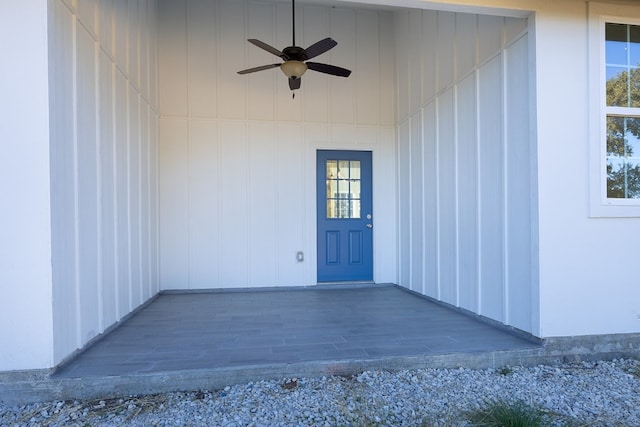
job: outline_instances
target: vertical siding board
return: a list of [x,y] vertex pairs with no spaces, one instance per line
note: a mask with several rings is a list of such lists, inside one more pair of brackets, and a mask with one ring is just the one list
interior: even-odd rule
[[437,57],[438,71],[437,90],[440,91],[448,87],[453,83],[455,76],[455,14],[451,12],[437,12]]
[[114,26],[115,38],[114,53],[116,64],[122,73],[127,77],[129,73],[129,55],[128,51],[129,27],[128,8],[127,1],[118,0],[114,0]]
[[399,184],[398,192],[399,202],[399,260],[398,262],[400,271],[399,278],[399,285],[411,288],[411,240],[412,236],[411,229],[411,207],[410,196],[412,191],[410,170],[411,160],[410,122],[406,121],[399,128],[398,144],[399,158],[398,168],[399,168],[398,180]]
[[158,163],[161,172],[159,182],[161,216],[160,217],[160,264],[162,285],[162,289],[183,289],[189,287],[189,214],[188,210],[189,202],[189,171],[188,122],[183,119],[165,119],[160,122],[159,135],[159,155]]
[[478,60],[479,64],[483,64],[499,52],[502,46],[502,38],[504,18],[498,16],[478,15]]
[[[372,153],[374,180],[376,189],[373,200],[374,217],[374,239],[377,244],[374,243],[374,278],[381,282],[387,278],[392,278],[393,283],[397,283],[397,265],[394,259],[390,259],[390,255],[395,255],[397,246],[397,231],[395,227],[397,220],[397,201],[396,197],[397,191],[397,182],[393,177],[397,175],[396,146],[386,142],[394,141],[395,131],[391,126],[384,128],[378,128],[378,133],[376,150]],[[385,224],[393,224],[394,227],[384,227],[375,225],[376,223]],[[390,253],[389,248],[393,248]],[[383,244],[377,242],[384,242]]]
[[422,64],[422,78],[423,82],[422,87],[422,101],[423,105],[433,100],[436,93],[437,71],[437,37],[438,33],[437,26],[437,12],[433,11],[423,11],[422,34],[421,52]]
[[409,74],[408,83],[410,88],[409,93],[409,111],[415,114],[420,108],[422,104],[422,82],[424,77],[422,67],[422,57],[418,54],[421,50],[421,45],[423,41],[423,14],[422,10],[412,10],[409,14],[408,24],[409,26],[408,30],[409,34],[408,47],[409,52],[408,59],[408,70]]
[[352,77],[349,79],[354,79],[356,87],[356,122],[360,124],[376,125],[379,121],[379,114],[378,91],[371,89],[380,87],[380,82],[378,64],[380,60],[378,38],[378,23],[377,14],[373,12],[363,11],[358,11],[356,14],[356,45],[355,51],[356,57],[356,62]]
[[136,89],[140,89],[140,48],[139,44],[140,40],[140,30],[138,13],[139,9],[138,3],[142,0],[128,0],[128,47],[129,81]]
[[397,89],[397,112],[396,123],[403,123],[409,116],[410,97],[409,96],[410,89],[409,84],[409,69],[407,65],[411,54],[408,47],[409,31],[409,12],[402,11],[395,14],[394,24],[395,30],[395,49],[396,67],[395,71],[396,79],[395,85]]
[[148,5],[148,15],[147,23],[149,32],[152,36],[148,38],[149,45],[148,49],[149,55],[149,62],[150,66],[149,73],[149,86],[150,94],[149,99],[151,107],[157,112],[158,108],[158,74],[159,70],[158,51],[158,41],[161,32],[158,31],[159,25],[159,21],[157,0],[149,0]]
[[139,0],[138,7],[138,30],[139,47],[138,51],[139,61],[139,91],[145,102],[148,102],[150,94],[149,79],[149,38],[148,15],[148,2],[152,0]]
[[[329,79],[332,78],[325,74],[311,71],[303,77],[304,98],[302,101],[304,106],[303,113],[303,117],[306,122],[323,123],[327,123],[329,119]],[[318,41],[331,36],[329,20],[329,12],[327,8],[314,6],[305,6],[302,10],[302,44],[305,48]],[[328,52],[312,60],[319,62],[327,62],[330,57]],[[285,79],[281,72],[277,69],[276,85],[282,85]],[[337,40],[340,46],[341,41]]]
[[527,31],[528,27],[528,18],[518,18],[506,17],[504,19],[504,23],[505,45],[508,45],[515,41],[523,35],[523,33]]
[[[291,121],[296,122],[302,120],[302,110],[301,105],[303,98],[307,98],[309,95],[306,90],[299,91],[300,95],[292,100],[292,93],[289,88],[288,82],[286,78],[276,78],[275,83],[275,92],[273,95],[275,103],[275,121]],[[277,2],[275,6],[275,47],[281,49],[292,44],[291,9],[291,4]],[[300,34],[302,18],[303,13],[296,13],[296,28],[297,32],[296,37],[296,44],[300,45]],[[306,89],[306,83],[309,79],[318,76],[311,76],[311,71],[308,75],[304,74],[302,84]],[[299,9],[304,11],[304,7]]]
[[502,147],[502,74],[500,57],[496,57],[479,70],[479,102],[480,186],[481,197],[480,201],[481,251],[481,301],[480,314],[503,322],[504,288],[504,265],[503,226],[504,222],[503,211],[503,173],[504,169]]
[[439,280],[438,231],[438,157],[437,134],[437,118],[436,101],[426,105],[423,111],[423,162],[424,220],[424,290],[425,294],[434,298],[438,298]]
[[220,279],[223,287],[248,287],[248,208],[248,175],[246,167],[237,167],[241,165],[248,165],[247,132],[245,124],[233,121],[219,122],[220,130],[219,146],[220,150],[220,179],[221,183],[219,196],[221,205],[220,210],[220,248]]
[[[258,120],[274,120],[273,95],[276,83],[284,84],[287,80],[279,68],[275,68],[243,76],[248,85],[248,118]],[[273,24],[273,6],[269,4],[256,3],[250,5],[247,11],[248,15],[248,26],[247,37],[261,40],[271,45],[274,33]],[[280,63],[281,59],[245,41],[248,59],[247,68],[267,64]],[[278,46],[279,50],[285,46]],[[305,83],[305,94],[306,92],[306,81]]]
[[116,73],[115,100],[116,104],[115,127],[115,142],[116,146],[115,165],[116,174],[117,238],[117,265],[118,271],[117,284],[118,306],[118,319],[129,313],[130,306],[130,258],[129,211],[129,178],[128,157],[129,153],[128,142],[128,98],[126,78],[119,69]]
[[129,186],[128,190],[129,200],[129,226],[130,256],[131,275],[130,278],[130,303],[132,308],[136,307],[142,303],[141,277],[141,237],[140,233],[141,227],[141,191],[140,114],[140,106],[139,97],[134,87],[129,85],[129,123],[128,166]]
[[[296,175],[287,173],[288,178],[285,182],[276,180],[277,172],[275,166],[278,162],[278,154],[276,150],[275,127],[274,123],[264,123],[260,122],[249,124],[249,198],[251,202],[249,210],[249,242],[250,286],[272,286],[277,284],[277,268],[278,260],[276,256],[278,235],[276,234],[277,210],[275,193],[282,189],[286,194],[290,186],[290,182]],[[288,171],[291,165],[284,163],[283,168]],[[284,259],[289,260],[294,259],[292,255]]]
[[220,118],[233,119],[245,119],[247,110],[246,99],[247,82],[246,75],[237,75],[238,65],[245,63],[245,50],[250,46],[246,41],[245,15],[246,11],[245,3],[234,0],[221,0],[218,5],[219,18],[217,22],[218,31],[217,36],[219,40],[217,46],[220,59],[217,63],[218,75],[225,76],[224,81],[218,80],[217,92],[219,96],[218,110]]
[[[218,144],[218,127],[216,122],[207,120],[192,120],[190,124],[189,181],[189,243],[190,263],[189,268],[190,288],[208,288],[222,286],[217,280],[219,271],[220,245],[219,217],[220,205],[226,201],[217,196],[221,191],[220,186],[229,179],[235,179],[230,177],[218,182],[219,173]],[[245,168],[239,168],[240,172]]]
[[150,211],[149,176],[149,109],[146,101],[140,104],[140,194],[140,277],[141,301],[145,301],[152,296],[150,289],[150,282],[149,261],[148,256],[150,249],[149,241],[150,237],[149,219]]
[[116,311],[116,300],[115,285],[116,281],[115,212],[115,188],[114,184],[115,178],[114,140],[113,95],[114,91],[113,84],[113,65],[111,60],[103,50],[100,54],[100,94],[99,98],[100,136],[99,151],[101,176],[100,180],[101,232],[101,251],[102,313],[104,325],[111,325],[117,320]]
[[99,333],[99,302],[100,298],[99,287],[98,260],[98,185],[96,104],[96,46],[93,38],[82,26],[78,26],[76,34],[77,40],[76,82],[77,142],[77,171],[78,185],[77,194],[78,264],[79,280],[78,284],[79,302],[79,321],[77,325],[80,334],[81,346]]
[[394,61],[390,59],[390,55],[393,58],[395,50],[394,45],[393,14],[389,13],[381,13],[379,16],[379,24],[378,28],[380,52],[379,65],[380,74],[379,72],[380,83],[378,87],[379,92],[378,103],[380,111],[380,125],[391,126],[395,124],[396,110],[397,102],[395,98],[394,69]]
[[188,7],[188,21],[189,25],[188,34],[188,79],[189,111],[193,117],[215,117],[217,113],[217,89],[216,85],[217,77],[216,24],[216,10],[215,3],[207,0],[189,0]]
[[78,0],[77,9],[78,18],[85,28],[88,31],[92,38],[96,38],[97,28],[96,22],[97,14],[97,0]]
[[160,290],[159,260],[160,250],[159,203],[159,172],[158,168],[159,164],[159,122],[158,115],[154,112],[151,118],[151,125],[150,129],[151,135],[150,160],[151,192],[151,213],[150,217],[151,241],[151,247],[149,256],[151,261],[151,272],[152,292],[154,294]]
[[441,95],[438,100],[438,168],[439,174],[438,178],[439,244],[439,275],[440,299],[451,304],[457,305],[456,243],[457,239],[456,222],[456,161],[454,95],[453,90],[448,90]]
[[[339,45],[332,49],[325,58],[329,63],[352,70],[356,68],[356,44],[355,40],[356,28],[356,16],[353,10],[332,9],[330,16],[330,27],[332,36],[339,41]],[[355,124],[355,107],[356,99],[355,82],[358,78],[357,74],[348,78],[336,77],[332,77],[330,88],[330,122],[344,124]]]
[[456,35],[456,77],[458,80],[463,78],[470,72],[471,72],[476,64],[476,39],[477,15],[461,13],[457,13],[455,21]]
[[476,105],[476,74],[471,74],[458,85],[456,97],[457,119],[457,132],[458,150],[457,154],[458,174],[458,220],[459,228],[458,243],[460,306],[471,311],[476,311],[478,304],[478,210],[478,198],[477,183],[478,173]]
[[507,130],[506,135],[507,149],[506,176],[507,192],[506,196],[508,237],[507,243],[509,262],[507,282],[509,288],[507,304],[509,323],[518,328],[529,331],[533,328],[530,298],[532,293],[531,272],[532,267],[531,230],[531,199],[529,144],[529,116],[528,39],[525,35],[506,51],[506,92]]
[[99,0],[98,5],[99,27],[99,42],[101,47],[110,58],[114,58],[114,32],[113,28],[114,18],[114,0]]
[[300,177],[305,176],[304,147],[300,142],[302,138],[302,127],[298,124],[276,123],[276,150],[278,154],[275,165],[276,169],[276,190],[275,194],[277,207],[277,228],[279,235],[277,252],[278,284],[283,286],[290,285],[299,285],[304,278],[304,263],[296,263],[295,256],[297,251],[303,249],[300,236],[304,233],[304,221],[303,216],[305,195],[304,191],[305,187]]
[[76,284],[75,263],[76,259],[75,210],[74,194],[76,190],[74,176],[75,171],[74,126],[74,112],[73,79],[74,23],[68,9],[57,0],[53,3],[52,22],[53,31],[50,43],[59,53],[52,61],[51,78],[56,81],[56,85],[51,87],[50,105],[51,115],[51,152],[52,236],[53,314],[54,336],[54,359],[56,363],[76,348],[75,326],[77,323],[75,289]]
[[188,112],[187,57],[187,11],[186,0],[173,0],[163,2],[159,12],[158,25],[162,30],[158,34],[159,40],[158,85],[163,89],[159,92],[159,106],[165,116],[186,116]]
[[423,215],[423,169],[422,160],[423,156],[422,151],[423,138],[422,131],[422,115],[420,109],[411,119],[410,153],[411,153],[410,161],[411,199],[411,207],[410,211],[411,221],[411,249],[410,253],[411,261],[411,289],[418,292],[423,292],[423,253],[424,231],[423,226],[424,222]]

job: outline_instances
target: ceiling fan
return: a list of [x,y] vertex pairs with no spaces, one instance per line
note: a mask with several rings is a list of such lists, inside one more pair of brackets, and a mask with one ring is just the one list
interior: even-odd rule
[[319,72],[336,76],[347,77],[351,74],[350,70],[340,67],[332,65],[307,61],[326,52],[336,46],[337,42],[330,38],[326,38],[315,43],[305,49],[296,46],[295,35],[295,0],[292,0],[292,46],[286,47],[281,51],[257,39],[248,39],[248,41],[258,47],[283,59],[285,62],[265,65],[238,71],[238,74],[246,74],[269,69],[279,67],[287,77],[289,82],[289,86],[292,91],[300,88],[302,75],[309,69]]

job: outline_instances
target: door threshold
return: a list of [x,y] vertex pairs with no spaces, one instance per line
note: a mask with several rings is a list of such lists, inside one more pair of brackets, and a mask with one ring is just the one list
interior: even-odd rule
[[317,282],[316,287],[329,288],[341,288],[350,287],[348,288],[371,287],[375,286],[377,287],[382,286],[377,284],[373,281],[334,281],[332,282]]

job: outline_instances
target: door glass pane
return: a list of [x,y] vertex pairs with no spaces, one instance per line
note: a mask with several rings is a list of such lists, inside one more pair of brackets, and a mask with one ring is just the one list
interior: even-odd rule
[[360,212],[360,200],[351,200],[351,204],[350,211],[351,218],[359,218],[361,217]]
[[360,180],[354,179],[352,179],[350,183],[350,193],[352,198],[355,199],[360,199],[360,192],[361,194],[360,187]]
[[350,165],[350,178],[359,180],[361,177],[360,165],[360,161],[352,161]]
[[348,199],[349,197],[349,181],[345,179],[342,179],[338,181],[338,191],[337,198],[342,199]]
[[337,201],[335,200],[327,200],[327,218],[337,218],[338,216]]
[[337,162],[334,160],[329,160],[326,165],[327,167],[327,178],[330,179],[337,179],[338,171]]
[[328,179],[327,182],[327,192],[326,196],[328,199],[337,197],[338,189],[338,181],[336,180],[332,180]]
[[327,160],[326,165],[326,180],[327,218],[361,218],[360,208],[361,186],[360,177],[361,179],[360,161],[342,160]]

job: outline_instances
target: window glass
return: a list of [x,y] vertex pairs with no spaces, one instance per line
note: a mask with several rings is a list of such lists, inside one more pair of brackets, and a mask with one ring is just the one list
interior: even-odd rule
[[606,90],[608,106],[631,107],[640,107],[640,26],[623,24],[607,23],[605,32],[606,40],[605,48],[606,54]]
[[640,118],[628,117],[617,117],[607,117],[607,198],[613,198],[636,199],[640,198]]
[[360,200],[361,194],[360,188],[361,186],[360,180],[361,176],[360,167],[360,161],[342,160],[327,160],[326,165],[326,182],[327,218],[360,218],[361,214]]

